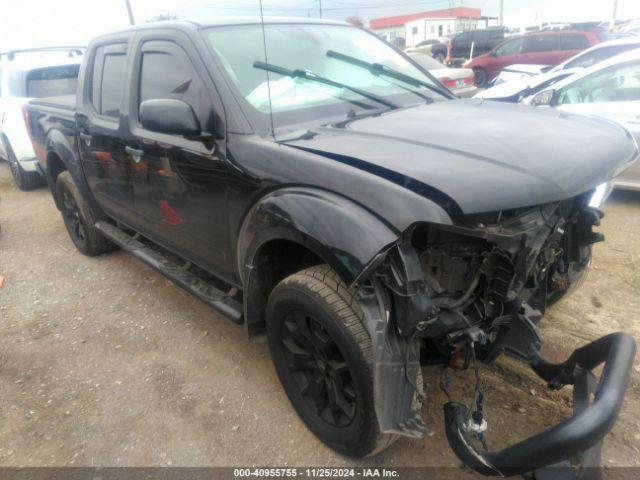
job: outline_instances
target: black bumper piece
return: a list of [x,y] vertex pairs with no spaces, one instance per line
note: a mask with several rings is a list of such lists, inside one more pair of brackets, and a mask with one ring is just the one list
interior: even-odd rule
[[[614,333],[601,338],[576,350],[563,364],[551,364],[537,353],[530,367],[554,389],[558,389],[567,384],[573,384],[573,416],[543,432],[497,452],[481,451],[475,448],[465,424],[467,419],[467,408],[463,404],[451,402],[444,405],[446,434],[451,448],[462,461],[475,470],[485,475],[504,476],[533,473],[535,478],[540,480],[553,478],[574,479],[594,479],[600,477],[600,450],[603,438],[610,430],[615,422],[622,404],[636,348],[634,339],[626,333]],[[590,371],[605,361],[599,383]],[[570,464],[581,465],[578,469],[572,468]],[[594,394],[592,404],[589,398]]]

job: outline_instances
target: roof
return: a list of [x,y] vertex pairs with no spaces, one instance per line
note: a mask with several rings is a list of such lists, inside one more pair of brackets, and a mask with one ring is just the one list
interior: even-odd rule
[[[112,37],[130,34],[130,33],[136,31],[163,28],[180,30],[185,31],[195,31],[206,28],[226,26],[245,25],[260,25],[262,22],[260,16],[227,16],[223,17],[209,17],[193,19],[187,19],[169,20],[139,24],[120,29],[102,34],[92,39],[91,43],[100,42]],[[268,25],[273,24],[312,24],[356,27],[346,22],[303,17],[284,17],[264,16],[264,24]]]
[[[190,30],[221,26],[246,25],[260,25],[262,22],[260,16],[227,16],[219,17],[192,18],[152,22],[134,25],[101,35],[96,38],[101,38],[108,37],[115,34],[121,34],[133,31],[162,28],[169,28],[185,30]],[[303,17],[282,17],[264,16],[264,24],[316,24],[349,26],[352,25],[346,22]]]
[[405,25],[406,23],[424,18],[450,18],[457,17],[479,19],[481,16],[481,10],[468,7],[456,7],[411,14],[374,19],[370,20],[370,28],[374,30],[376,29],[396,27]]
[[[263,20],[258,16],[231,16],[227,17],[211,17],[186,20],[200,27],[208,27],[230,25],[257,24],[261,24]],[[316,24],[339,25],[351,25],[346,22],[304,17],[288,17],[264,16],[264,24]]]

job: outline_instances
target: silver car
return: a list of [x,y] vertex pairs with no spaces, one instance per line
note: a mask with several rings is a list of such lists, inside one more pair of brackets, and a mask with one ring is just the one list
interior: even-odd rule
[[468,98],[474,96],[479,89],[475,86],[473,70],[464,68],[449,68],[428,55],[419,53],[408,53],[409,57],[434,76],[455,95],[460,98]]
[[[547,106],[571,113],[602,117],[616,122],[625,127],[634,137],[637,143],[640,144],[640,49],[635,49],[595,65],[557,83],[552,88],[523,99],[521,103],[537,106]],[[617,188],[640,190],[640,162],[636,162],[614,180]]]

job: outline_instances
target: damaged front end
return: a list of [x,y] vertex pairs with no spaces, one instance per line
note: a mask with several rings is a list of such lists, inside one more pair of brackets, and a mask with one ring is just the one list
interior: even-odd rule
[[[549,467],[564,461],[573,478],[584,478],[570,464],[578,454],[585,454],[580,463],[584,468],[599,463],[599,443],[613,424],[621,404],[635,350],[633,339],[625,334],[610,335],[575,351],[566,362],[554,366],[539,354],[542,338],[536,325],[549,305],[580,284],[586,275],[591,261],[591,245],[604,239],[592,228],[598,225],[603,213],[590,205],[591,195],[585,194],[574,198],[523,209],[468,216],[455,226],[423,223],[415,224],[391,247],[374,259],[357,281],[359,296],[374,348],[376,411],[382,431],[416,437],[422,436],[428,430],[421,417],[421,404],[424,398],[420,364],[443,365],[441,385],[447,392],[447,367],[476,368],[476,393],[470,406],[451,401],[445,404],[445,424],[450,445],[461,460],[479,472],[490,475],[510,475],[534,471],[539,478],[549,478]],[[483,396],[477,363],[490,363],[506,353],[526,363],[555,390],[569,384],[574,384],[574,416],[545,432],[497,453],[487,451],[484,435],[487,425],[482,412]],[[605,366],[597,391],[591,370],[604,361]],[[594,392],[595,401],[588,403]]]

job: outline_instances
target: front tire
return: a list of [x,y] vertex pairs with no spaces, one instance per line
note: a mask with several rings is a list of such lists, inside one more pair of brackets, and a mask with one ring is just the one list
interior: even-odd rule
[[395,440],[396,436],[380,432],[374,404],[373,369],[372,361],[373,351],[371,340],[363,324],[363,313],[354,295],[334,271],[325,264],[303,270],[284,279],[272,290],[267,307],[267,331],[269,346],[277,374],[294,408],[307,426],[321,441],[340,453],[352,457],[362,457],[375,454],[385,449]]
[[96,256],[114,249],[115,245],[102,236],[98,229],[95,227],[96,217],[89,204],[85,201],[77,187],[70,173],[67,170],[58,176],[56,182],[56,197],[61,208],[61,212],[68,232],[76,248],[82,253],[88,256]]

